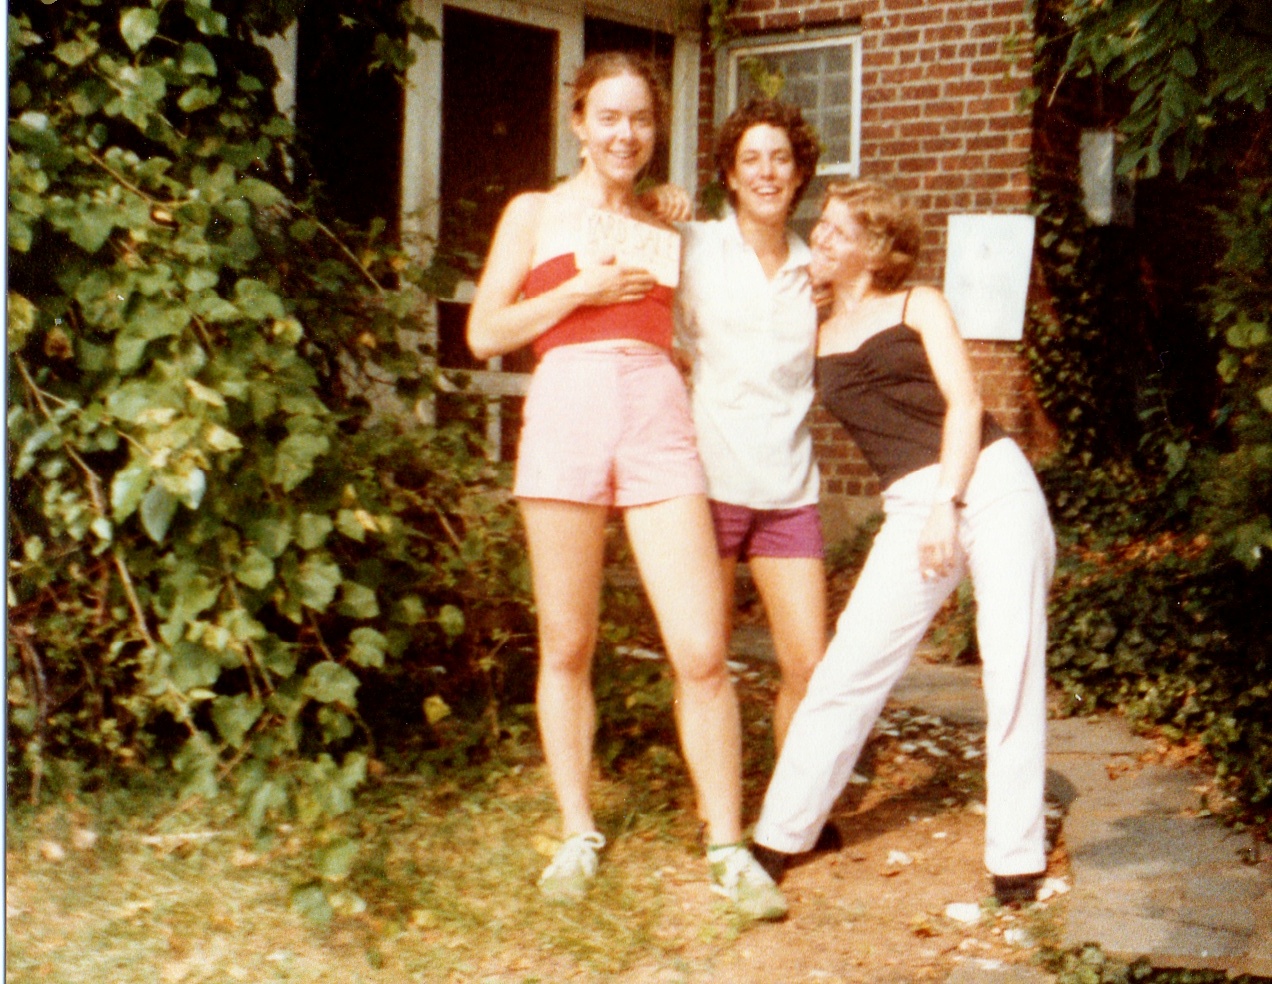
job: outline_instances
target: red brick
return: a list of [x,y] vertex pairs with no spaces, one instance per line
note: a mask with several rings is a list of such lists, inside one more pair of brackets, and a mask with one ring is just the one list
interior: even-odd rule
[[968,115],[990,117],[1010,113],[1013,108],[1013,101],[1010,97],[996,96],[977,99],[969,99],[966,104]]
[[1006,170],[1018,170],[1027,167],[1030,156],[1027,151],[1014,151],[988,155],[987,163],[990,168]]
[[984,80],[967,80],[963,81],[952,81],[944,83],[943,94],[948,97],[973,97],[982,96],[986,93],[988,86]]
[[927,175],[923,180],[923,187],[932,191],[956,191],[967,187],[969,180],[969,176],[960,172]]
[[1003,173],[985,172],[968,175],[968,184],[975,189],[995,189],[1007,185],[1009,181],[1009,175]]
[[1002,40],[1012,32],[1012,25],[1007,19],[992,20],[979,20],[971,26],[970,34],[971,38],[992,38],[995,46],[1000,46]]
[[933,83],[912,84],[900,87],[900,97],[906,99],[927,101],[939,99],[942,95],[941,84]]
[[934,100],[925,104],[922,108],[922,115],[927,118],[942,117],[961,117],[965,111],[965,103],[961,100]]
[[985,156],[977,154],[965,154],[963,155],[951,155],[942,158],[940,170],[945,171],[960,171],[968,173],[982,170],[985,166]]
[[925,77],[932,79],[944,80],[963,78],[967,77],[967,65],[955,56],[951,56],[945,60],[924,67]]
[[917,121],[902,123],[899,129],[900,136],[908,138],[918,138],[937,137],[944,133],[945,127],[941,121]]
[[[930,8],[920,9],[905,13],[901,19],[901,23],[908,27],[942,24],[944,20],[944,12],[941,8]],[[930,40],[930,32],[925,32],[925,40]]]
[[920,40],[920,32],[916,29],[905,29],[886,32],[882,38],[882,42],[885,46],[894,47],[908,47],[918,44]]
[[1009,138],[1007,134],[993,134],[995,135],[974,136],[967,139],[966,146],[969,151],[994,151],[1006,149],[1009,145]]
[[[902,68],[896,68],[884,69],[879,73],[880,81],[885,84],[896,85],[912,82],[924,78],[928,75],[921,66],[913,65]],[[863,71],[863,90],[865,86],[865,76]]]
[[878,112],[881,118],[896,121],[915,119],[919,117],[922,111],[921,107],[914,105],[893,103],[879,108]]
[[924,31],[924,41],[928,43],[951,42],[963,40],[968,36],[967,28],[962,24],[954,24],[946,23],[938,26],[930,27]]
[[943,154],[948,154],[954,151],[962,149],[965,143],[962,139],[954,137],[940,137],[924,140],[921,145],[921,149],[924,153]]
[[898,170],[902,173],[912,174],[919,173],[929,173],[937,170],[938,158],[934,157],[905,157],[898,160]]

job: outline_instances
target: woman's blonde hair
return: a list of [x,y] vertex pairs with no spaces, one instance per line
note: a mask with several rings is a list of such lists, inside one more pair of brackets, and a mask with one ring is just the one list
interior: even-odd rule
[[832,181],[825,190],[822,201],[822,209],[832,200],[843,203],[853,218],[871,240],[871,252],[878,263],[872,272],[874,287],[883,290],[893,290],[900,286],[911,273],[919,255],[921,243],[921,224],[917,211],[897,193],[883,185],[866,180]]

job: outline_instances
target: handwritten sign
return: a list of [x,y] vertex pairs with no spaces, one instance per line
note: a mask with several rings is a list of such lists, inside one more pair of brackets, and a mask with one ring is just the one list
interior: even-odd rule
[[588,209],[585,220],[585,247],[583,263],[601,263],[612,257],[619,265],[644,269],[650,272],[660,284],[673,288],[678,285],[680,266],[680,237],[678,233],[599,209]]
[[974,339],[1017,340],[1022,338],[1034,236],[1034,217],[1022,214],[955,214],[948,217],[944,289],[963,338]]

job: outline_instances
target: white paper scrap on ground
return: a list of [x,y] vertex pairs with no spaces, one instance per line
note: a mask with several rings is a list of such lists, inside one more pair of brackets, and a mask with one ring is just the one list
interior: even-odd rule
[[677,232],[661,228],[604,210],[589,209],[586,216],[585,250],[581,265],[599,264],[612,257],[618,265],[645,269],[654,276],[659,284],[674,288],[679,283],[681,239]]
[[947,905],[944,911],[947,918],[966,925],[972,925],[978,923],[982,916],[982,911],[979,905],[975,903],[952,903]]
[[1018,340],[1022,338],[1032,257],[1035,223],[1034,216],[1019,214],[952,214],[948,218],[944,289],[962,336],[967,339]]

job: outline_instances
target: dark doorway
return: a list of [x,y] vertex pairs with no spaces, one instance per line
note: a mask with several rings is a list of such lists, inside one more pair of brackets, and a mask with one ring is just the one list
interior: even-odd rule
[[480,266],[499,216],[506,202],[520,191],[549,188],[552,182],[557,33],[447,6],[443,20],[442,160],[441,164],[442,242],[450,249],[469,254],[473,267]]
[[369,70],[377,27],[395,23],[396,0],[361,0],[358,19],[347,18],[348,4],[331,0],[312,0],[303,6],[298,17],[296,118],[299,150],[295,163],[297,184],[304,190],[319,192],[320,214],[364,227],[378,217],[396,232],[399,212],[404,110],[402,88],[388,69]]

